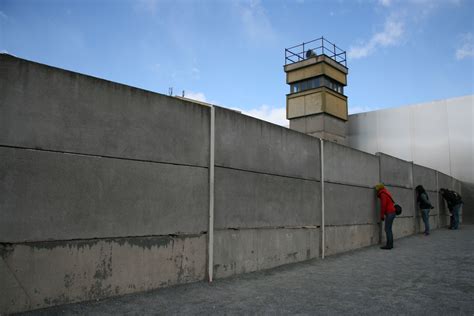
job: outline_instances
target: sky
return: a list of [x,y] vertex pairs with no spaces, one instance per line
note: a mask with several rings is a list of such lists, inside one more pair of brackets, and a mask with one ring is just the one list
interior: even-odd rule
[[186,97],[242,111],[247,114],[287,127],[285,104],[289,87],[285,82],[284,49],[323,36],[347,52],[348,84],[343,93],[348,96],[349,114],[474,94],[474,0],[326,0],[322,1],[298,0],[36,0],[0,0],[0,51],[26,59],[168,95],[171,86],[175,95],[181,95],[184,89]]

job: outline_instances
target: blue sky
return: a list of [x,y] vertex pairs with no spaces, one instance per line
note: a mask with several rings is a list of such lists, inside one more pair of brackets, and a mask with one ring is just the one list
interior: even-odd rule
[[165,94],[172,86],[176,95],[186,90],[186,96],[232,108],[285,126],[285,96],[289,91],[283,70],[285,48],[323,36],[348,52],[349,78],[345,93],[349,99],[349,112],[353,113],[466,95],[474,93],[474,0],[375,0],[371,1],[249,0],[236,1],[228,0],[129,0],[0,0],[0,50],[23,58]]

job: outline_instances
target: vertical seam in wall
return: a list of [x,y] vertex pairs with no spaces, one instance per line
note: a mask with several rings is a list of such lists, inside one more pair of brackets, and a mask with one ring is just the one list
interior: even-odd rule
[[324,181],[324,141],[321,137],[320,140],[320,168],[321,190],[321,259],[325,259],[325,206],[324,201],[325,203]]
[[412,170],[411,177],[412,193],[414,212],[414,233],[417,234],[418,232],[419,224],[420,226],[419,219],[417,209],[417,205],[415,189],[414,176],[414,163],[412,160],[411,165],[411,172]]
[[210,106],[210,142],[209,165],[209,230],[208,259],[208,281],[211,282],[213,281],[213,261],[214,239],[214,162],[215,148],[214,150],[215,142],[215,110],[214,106]]
[[439,173],[436,169],[436,188],[437,206],[438,210],[437,219],[437,228],[440,228],[440,209],[441,211],[440,205],[439,188]]
[[[377,220],[379,223],[378,228],[379,226],[379,244],[383,243],[382,242],[382,221],[380,220],[380,216],[379,211],[377,207],[378,201],[377,202],[377,197],[375,197],[376,201],[376,216]],[[381,172],[382,166],[382,162],[381,155],[379,152],[378,156],[379,164],[379,179],[379,183],[382,183]],[[378,143],[378,140],[377,141]]]

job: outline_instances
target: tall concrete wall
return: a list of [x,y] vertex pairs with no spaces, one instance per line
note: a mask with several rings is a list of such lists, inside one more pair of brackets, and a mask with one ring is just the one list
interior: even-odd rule
[[179,283],[201,280],[205,277],[208,198],[209,110],[203,106],[94,78],[26,61],[0,54],[0,209],[1,213],[0,230],[0,313],[32,309],[51,305],[123,294]]
[[[205,279],[208,264],[210,136],[211,112],[209,107],[34,63],[0,53],[0,196],[0,313],[16,312],[71,302],[101,298]],[[321,145],[321,140],[215,106],[214,244],[213,271],[215,277],[224,277],[342,252],[379,243],[382,239],[377,200],[372,186],[381,181],[385,182],[405,211],[394,223],[395,238],[415,233],[420,224],[414,201],[414,185],[422,183],[439,209],[432,210],[433,227],[443,222],[444,205],[437,195],[437,188],[443,185],[458,189],[460,182],[435,171],[382,154],[376,156],[328,142]],[[322,154],[325,176],[321,180]],[[322,203],[324,198],[324,226]]]
[[287,263],[319,257],[321,216],[320,207],[320,144],[318,139],[299,133],[222,108],[216,108],[215,207],[215,220],[216,238],[214,262],[214,272],[216,277],[221,277],[268,268]]

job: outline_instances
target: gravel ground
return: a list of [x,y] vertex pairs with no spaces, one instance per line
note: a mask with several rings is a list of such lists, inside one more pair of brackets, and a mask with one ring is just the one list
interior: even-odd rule
[[474,226],[463,225],[457,232],[439,228],[429,236],[418,235],[396,240],[392,251],[382,250],[375,246],[327,258],[289,265],[269,270],[218,280],[210,284],[203,282],[173,287],[94,302],[78,303],[34,311],[23,315],[118,315],[196,314],[369,314],[466,315],[474,315]]

